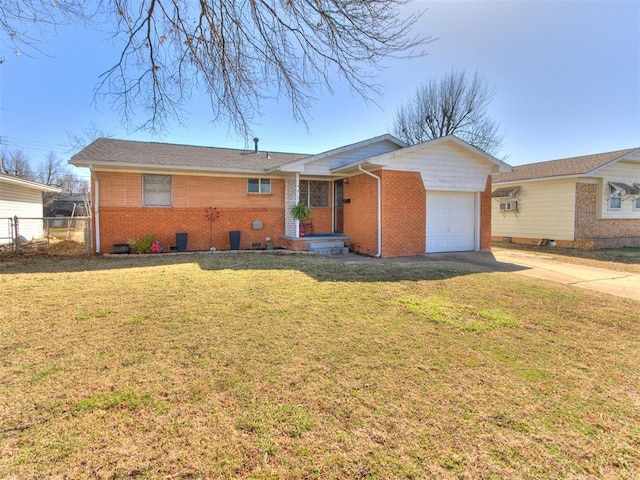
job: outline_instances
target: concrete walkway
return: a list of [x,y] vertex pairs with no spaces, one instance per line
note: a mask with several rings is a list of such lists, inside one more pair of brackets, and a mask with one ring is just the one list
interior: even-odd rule
[[596,291],[640,301],[640,274],[615,271],[609,269],[566,263],[550,259],[542,253],[498,249],[493,252],[493,257],[498,264],[507,264],[524,268],[516,270],[508,269],[517,274],[548,280],[577,287]]

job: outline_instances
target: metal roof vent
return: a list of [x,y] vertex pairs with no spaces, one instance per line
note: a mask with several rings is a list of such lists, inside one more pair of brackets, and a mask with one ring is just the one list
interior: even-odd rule
[[253,139],[254,143],[254,154],[257,154],[258,152],[258,145],[259,139],[258,137],[254,137]]

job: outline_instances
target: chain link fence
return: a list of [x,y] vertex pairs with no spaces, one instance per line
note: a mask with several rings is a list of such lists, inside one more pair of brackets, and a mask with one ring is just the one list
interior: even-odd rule
[[0,218],[0,253],[19,253],[42,252],[57,255],[75,255],[90,254],[91,242],[91,217],[53,217],[31,218],[17,216],[12,218]]

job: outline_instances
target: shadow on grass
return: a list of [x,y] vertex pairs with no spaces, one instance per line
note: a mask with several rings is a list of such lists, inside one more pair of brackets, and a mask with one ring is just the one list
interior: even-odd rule
[[477,273],[519,271],[525,267],[497,261],[490,252],[476,252],[430,255],[389,259],[380,259],[352,254],[333,257],[326,257],[280,251],[271,252],[248,251],[244,252],[211,252],[176,254],[141,255],[116,255],[89,257],[16,257],[0,259],[0,274],[84,272],[158,267],[185,264],[196,264],[205,271],[230,270],[234,271],[253,270],[294,270],[299,271],[318,281],[371,282],[436,280]]

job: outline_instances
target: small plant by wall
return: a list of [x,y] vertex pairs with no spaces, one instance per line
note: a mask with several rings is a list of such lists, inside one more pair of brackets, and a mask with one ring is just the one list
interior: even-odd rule
[[155,235],[149,234],[139,239],[129,240],[129,244],[131,253],[144,254],[152,253],[152,246],[155,241]]

